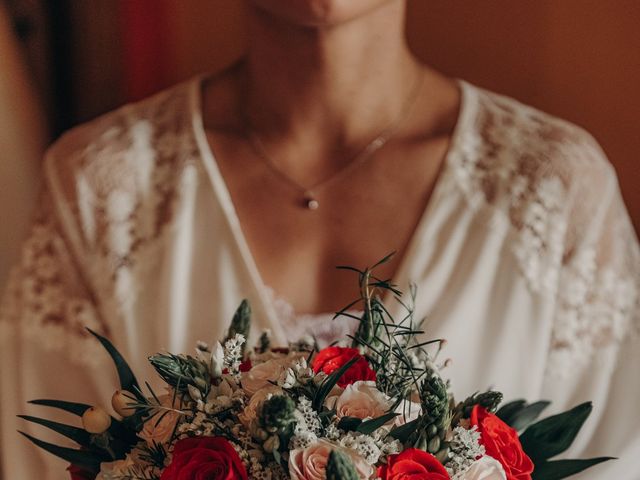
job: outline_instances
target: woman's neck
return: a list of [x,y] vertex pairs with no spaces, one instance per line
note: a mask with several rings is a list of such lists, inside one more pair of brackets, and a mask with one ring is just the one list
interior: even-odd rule
[[372,135],[383,129],[398,116],[409,91],[420,70],[418,64],[409,52],[404,36],[404,14],[405,2],[388,2],[359,18],[337,26],[318,28],[302,27],[284,22],[257,9],[251,10],[249,23],[250,43],[245,69],[246,92],[245,107],[251,119],[252,127],[266,137],[278,137],[283,131],[290,138],[336,146],[354,146],[370,140]]

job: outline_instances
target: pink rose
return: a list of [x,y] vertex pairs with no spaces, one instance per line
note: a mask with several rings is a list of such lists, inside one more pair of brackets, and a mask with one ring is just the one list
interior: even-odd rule
[[330,453],[334,450],[338,450],[350,458],[360,479],[366,480],[372,478],[375,472],[374,468],[352,450],[341,447],[326,440],[319,440],[305,449],[295,449],[290,452],[289,463],[289,473],[292,480],[324,480],[326,477],[326,467]]

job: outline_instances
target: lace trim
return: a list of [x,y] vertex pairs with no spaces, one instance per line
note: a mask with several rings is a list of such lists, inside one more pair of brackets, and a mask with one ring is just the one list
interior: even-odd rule
[[617,345],[629,334],[640,330],[639,282],[640,262],[638,242],[619,194],[613,171],[602,151],[590,135],[577,127],[502,96],[476,90],[477,101],[474,124],[454,158],[458,180],[474,209],[488,207],[508,221],[513,231],[512,251],[532,292],[552,297],[557,301],[557,312],[552,335],[549,368],[554,371],[593,358],[597,349]]
[[[90,260],[86,265],[98,291],[104,293],[105,301],[112,300],[112,307],[122,315],[130,315],[139,284],[133,279],[141,273],[136,270],[154,262],[143,262],[140,257],[150,255],[160,244],[167,227],[173,224],[184,183],[193,180],[192,172],[198,152],[191,127],[191,113],[189,107],[189,84],[179,86],[135,105],[127,106],[93,123],[62,141],[57,151],[52,152],[53,175],[60,186],[73,230],[76,225],[80,227],[80,247]],[[80,148],[72,144],[85,137],[87,144]],[[70,143],[72,152],[70,156],[66,151]]]
[[355,319],[344,317],[333,320],[334,313],[318,314],[298,314],[290,303],[269,287],[265,287],[265,291],[268,299],[271,303],[277,316],[284,328],[289,342],[294,342],[306,335],[310,335],[316,339],[320,348],[322,348],[335,342],[343,341],[349,335],[353,335],[357,329],[358,323]]
[[0,312],[0,326],[7,338],[12,338],[8,334],[11,329],[20,330],[20,337],[37,341],[38,345],[48,351],[66,352],[79,362],[92,364],[99,361],[100,355],[95,355],[101,348],[84,327],[88,327],[103,334],[108,333],[96,311],[95,305],[73,269],[73,264],[63,239],[58,232],[52,216],[45,210],[40,215],[33,227],[30,236],[24,245],[21,262],[12,272]]

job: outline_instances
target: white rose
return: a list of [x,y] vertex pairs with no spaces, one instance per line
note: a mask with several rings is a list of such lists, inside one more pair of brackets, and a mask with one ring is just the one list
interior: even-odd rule
[[326,402],[327,407],[336,410],[336,414],[338,418],[347,417],[354,417],[362,419],[375,418],[386,414],[392,406],[392,400],[386,395],[378,390],[374,381],[357,381],[352,384],[347,386],[340,394],[328,396]]
[[489,456],[485,456],[477,460],[476,460],[466,472],[462,478],[462,480],[506,480],[506,474],[501,464],[495,459]]
[[319,440],[305,449],[295,449],[290,452],[289,463],[289,473],[292,480],[324,480],[326,477],[326,467],[330,453],[334,450],[338,450],[349,457],[353,464],[360,479],[368,479],[372,478],[375,472],[374,468],[352,450],[341,447],[326,440]]

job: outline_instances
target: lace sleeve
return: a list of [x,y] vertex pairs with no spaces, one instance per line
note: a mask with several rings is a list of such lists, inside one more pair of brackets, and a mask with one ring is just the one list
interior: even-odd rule
[[85,326],[106,334],[106,329],[98,314],[97,305],[84,281],[57,221],[52,204],[51,196],[46,192],[42,196],[40,206],[29,236],[23,246],[21,259],[11,273],[0,311],[0,327],[4,330],[10,329],[43,350],[72,353],[74,359],[81,363],[90,362],[96,349],[96,343],[85,330]]
[[640,252],[636,235],[621,197],[615,173],[595,142],[591,138],[587,148],[601,153],[599,161],[586,164],[584,169],[575,172],[575,177],[571,183],[572,188],[564,251],[558,281],[558,291],[549,365],[551,373],[566,373],[578,363],[587,364],[599,350],[618,347],[626,338],[636,336],[640,328]]

